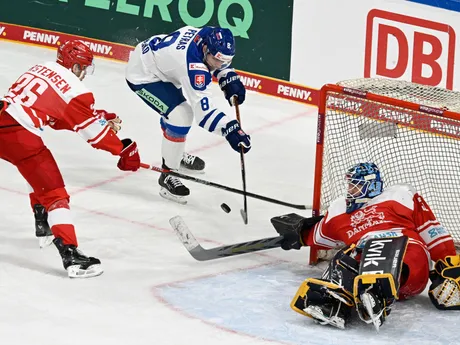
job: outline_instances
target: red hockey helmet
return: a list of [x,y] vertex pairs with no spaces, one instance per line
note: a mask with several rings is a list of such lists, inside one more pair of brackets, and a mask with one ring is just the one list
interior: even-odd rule
[[86,69],[86,74],[91,74],[94,69],[93,60],[94,56],[89,47],[85,45],[82,41],[76,40],[72,40],[66,42],[59,47],[57,53],[57,63],[61,64],[64,68],[72,69],[75,64],[79,66],[81,70]]

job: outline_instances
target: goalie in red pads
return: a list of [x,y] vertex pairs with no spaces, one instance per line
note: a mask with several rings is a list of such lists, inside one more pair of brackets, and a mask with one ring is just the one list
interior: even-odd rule
[[[285,237],[281,247],[286,250],[310,246],[311,250],[326,249],[339,249],[320,279],[308,278],[301,285],[291,304],[294,310],[313,319],[322,324],[329,324],[343,329],[355,310],[362,321],[374,325],[377,331],[389,314],[396,299],[403,300],[421,293],[431,278],[429,294],[431,300],[438,309],[460,309],[460,260],[456,253],[453,240],[448,232],[439,222],[424,199],[409,185],[396,185],[383,189],[383,183],[378,167],[373,163],[360,163],[349,169],[346,175],[347,195],[332,202],[324,216],[306,218],[293,214],[272,218],[272,223],[280,234]],[[435,269],[430,272],[430,260],[436,261]]]
[[36,65],[20,76],[0,101],[0,158],[9,162],[16,166],[21,174],[32,188],[30,199],[37,218],[37,235],[46,235],[47,224],[56,239],[52,240],[58,249],[69,277],[90,277],[103,273],[99,259],[85,256],[77,249],[78,245],[69,207],[69,196],[65,188],[63,179],[53,156],[41,139],[41,132],[46,125],[58,130],[67,129],[77,133],[94,148],[103,150],[119,157],[118,166],[121,170],[137,170],[141,164],[136,144],[129,139],[120,140],[116,135],[121,122],[117,116],[101,110],[94,110],[94,96],[81,82],[87,74],[91,74],[94,68],[93,55],[89,48],[80,41],[69,41],[58,47],[57,60]]

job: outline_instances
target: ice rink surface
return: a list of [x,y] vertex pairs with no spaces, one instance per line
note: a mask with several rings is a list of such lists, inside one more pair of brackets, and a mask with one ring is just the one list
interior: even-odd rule
[[[181,205],[162,199],[158,194],[158,173],[146,170],[130,173],[119,171],[116,166],[117,158],[103,151],[95,150],[74,133],[46,128],[43,138],[59,164],[69,193],[80,247],[86,254],[100,258],[105,270],[101,277],[73,281],[67,277],[55,246],[40,250],[34,232],[34,220],[29,205],[25,182],[13,166],[0,160],[0,334],[1,344],[65,345],[70,344],[120,345],[239,344],[392,344],[411,343],[437,345],[458,344],[459,314],[436,311],[425,294],[396,306],[380,333],[356,321],[345,331],[320,326],[291,310],[289,304],[302,280],[309,276],[320,276],[321,268],[307,266],[308,251],[286,252],[279,249],[207,262],[195,261],[178,240],[168,222],[172,216],[181,215],[205,248],[277,235],[268,220],[273,216],[293,211],[309,217],[310,211],[302,212],[253,199],[248,200],[249,225],[243,224],[239,211],[243,204],[242,196],[191,182],[183,181],[192,191],[187,205]],[[253,148],[246,156],[247,181],[248,191],[297,204],[311,203],[316,129],[316,108],[250,92],[240,110],[243,128],[251,135]],[[119,137],[137,140],[142,161],[159,166],[161,160],[160,145],[162,136],[158,116],[129,90],[124,80],[125,64],[96,59],[96,73],[83,81],[95,94],[96,108],[116,112],[124,121]],[[187,140],[187,151],[206,160],[206,173],[197,177],[241,189],[239,155],[231,149],[225,139],[208,133],[194,124]],[[2,41],[0,45],[0,91],[3,95],[18,76],[35,64],[55,59],[55,51]],[[227,104],[217,85],[213,85],[216,103],[234,118],[234,111]],[[232,213],[225,214],[219,206],[225,202],[231,207]]]

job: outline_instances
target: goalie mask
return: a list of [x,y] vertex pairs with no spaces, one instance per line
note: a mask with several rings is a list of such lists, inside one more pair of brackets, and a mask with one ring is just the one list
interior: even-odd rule
[[345,177],[347,187],[346,202],[346,212],[350,213],[360,208],[371,199],[379,195],[383,192],[383,184],[378,167],[374,163],[368,162],[366,163],[359,163],[348,170]]

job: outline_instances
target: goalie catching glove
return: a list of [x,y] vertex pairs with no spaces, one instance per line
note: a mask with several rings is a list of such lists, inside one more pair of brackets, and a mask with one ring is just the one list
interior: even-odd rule
[[306,218],[294,213],[288,214],[271,218],[271,222],[275,229],[280,235],[284,237],[281,247],[284,250],[288,250],[293,249],[298,250],[305,245],[302,238],[302,231],[305,230],[306,231],[311,228],[325,216],[318,216],[314,217]]
[[435,269],[430,272],[430,279],[432,282],[429,289],[429,296],[431,301],[435,306],[437,308],[443,310],[460,310],[460,255],[448,256],[443,259],[438,260],[435,265]]

